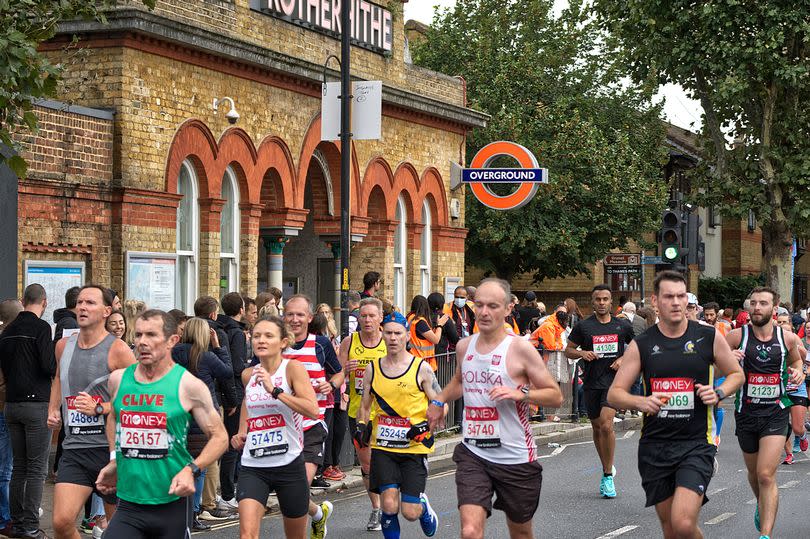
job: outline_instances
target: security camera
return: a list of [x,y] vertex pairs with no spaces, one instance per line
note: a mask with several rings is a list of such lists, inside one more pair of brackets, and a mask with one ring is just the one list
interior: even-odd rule
[[223,97],[222,99],[213,99],[213,109],[215,113],[217,112],[220,104],[227,101],[231,104],[230,109],[225,116],[230,124],[236,124],[240,117],[239,113],[235,110],[235,104],[232,98],[228,97]]

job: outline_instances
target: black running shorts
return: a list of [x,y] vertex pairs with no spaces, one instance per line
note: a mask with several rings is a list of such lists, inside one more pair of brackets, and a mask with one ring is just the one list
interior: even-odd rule
[[417,497],[425,491],[428,472],[427,457],[423,454],[401,453],[372,448],[369,479],[369,491],[380,494],[384,487],[395,485],[399,489],[401,494]]
[[646,442],[642,441],[638,447],[638,467],[646,497],[646,507],[653,506],[673,496],[677,487],[684,487],[704,496],[703,503],[708,501],[706,494],[713,473],[714,459],[717,448],[706,440],[690,441],[676,441]]
[[310,496],[305,467],[303,458],[300,456],[285,466],[264,468],[256,467],[242,466],[240,472],[236,495],[237,500],[253,499],[265,506],[270,492],[275,491],[277,495],[281,513],[286,518],[298,518],[307,514]]
[[56,483],[64,483],[75,484],[91,488],[95,494],[99,495],[107,504],[117,504],[117,498],[115,494],[107,495],[100,493],[95,486],[100,472],[110,461],[109,457],[110,453],[108,447],[95,447],[97,448],[73,449],[65,449],[62,453],[57,474]]
[[323,424],[319,423],[303,433],[304,443],[302,454],[304,462],[315,464],[319,466],[323,464],[324,456],[324,442],[327,436],[327,432]]
[[585,387],[583,392],[584,396],[584,400],[588,418],[592,420],[600,417],[602,408],[611,408],[608,403],[607,396],[609,388],[601,389],[589,389]]
[[747,414],[735,413],[736,430],[735,430],[741,450],[746,453],[753,454],[759,451],[759,439],[766,436],[780,436],[784,437],[788,436],[789,430],[789,409],[785,409],[774,407],[774,411],[768,415],[760,416],[754,416]]
[[[462,444],[458,444],[454,450],[453,459],[457,466],[456,481],[458,505],[476,505],[484,508],[489,518],[493,508],[504,511],[508,519],[519,524],[527,522],[532,519],[538,507],[542,481],[542,467],[538,460],[529,463],[507,465],[499,464],[478,457]],[[493,494],[497,496],[493,504]]]
[[123,500],[119,500],[119,505],[103,536],[117,539],[190,539],[191,535],[190,529],[193,519],[193,505],[191,497],[185,497],[166,504],[156,505],[137,504]]

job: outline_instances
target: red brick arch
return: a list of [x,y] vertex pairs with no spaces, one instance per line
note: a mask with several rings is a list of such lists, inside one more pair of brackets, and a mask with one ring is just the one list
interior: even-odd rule
[[[283,202],[283,207],[293,207],[294,203],[295,175],[295,168],[292,156],[288,146],[281,138],[275,136],[265,137],[259,147],[258,154],[258,161],[256,165],[256,173],[250,186],[251,190],[250,202],[259,204],[263,178],[269,169],[274,169],[280,178],[280,186],[276,185],[276,194]],[[281,187],[281,193],[277,192]]]
[[232,167],[235,171],[240,191],[240,201],[248,201],[250,196],[250,184],[255,174],[255,164],[258,158],[256,149],[250,136],[241,128],[229,128],[223,134],[218,143],[219,152],[215,163],[215,167],[209,183],[209,196],[213,198],[220,198],[221,184],[226,168],[230,165],[237,165]]
[[412,164],[404,162],[399,164],[394,174],[392,188],[392,195],[389,201],[391,215],[395,215],[396,203],[400,194],[404,194],[405,205],[408,212],[407,219],[408,223],[416,223],[421,221],[421,207],[422,199],[419,193],[420,189],[420,182],[418,173]]
[[448,203],[444,183],[438,170],[433,167],[428,167],[423,173],[421,178],[419,195],[421,200],[427,200],[431,207],[434,226],[448,226]]
[[[169,149],[166,168],[165,187],[167,193],[176,193],[178,188],[177,183],[182,163],[189,158],[194,165],[197,175],[199,192],[201,197],[205,194],[210,192],[209,187],[208,175],[214,171],[218,153],[218,146],[212,133],[205,123],[197,119],[190,119],[180,125],[177,131]],[[221,176],[217,181],[221,183]]]
[[[307,174],[310,161],[315,150],[321,142],[321,118],[319,113],[312,121],[304,138],[300,155],[294,191],[295,208],[304,208],[304,203]],[[359,206],[358,198],[360,191],[360,173],[355,150],[352,144],[351,153],[352,162],[351,179],[351,195],[350,214],[357,214]],[[340,193],[340,178],[332,177],[334,192],[333,192],[336,214],[339,207]],[[326,142],[334,147],[338,156],[341,151],[340,142]]]
[[394,175],[388,162],[383,158],[379,156],[374,158],[367,164],[362,184],[362,189],[360,200],[359,215],[369,217],[369,204],[372,193],[376,187],[382,194],[385,204],[385,218],[388,220],[394,220],[394,214],[391,210],[394,206],[396,198],[392,204],[391,199],[394,180]]

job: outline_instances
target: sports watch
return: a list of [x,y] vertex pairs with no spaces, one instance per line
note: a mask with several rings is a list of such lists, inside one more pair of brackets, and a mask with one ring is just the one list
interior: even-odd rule
[[523,386],[520,390],[523,394],[522,402],[526,402],[529,398],[529,394],[530,390],[528,386]]
[[190,468],[192,472],[195,479],[200,477],[202,473],[202,470],[192,461],[185,465]]
[[104,412],[104,408],[102,404],[98,402],[94,410],[95,411],[95,415],[98,416],[102,415]]
[[271,393],[271,395],[274,399],[278,399],[281,393],[284,393],[284,389],[280,387],[274,387],[274,388]]

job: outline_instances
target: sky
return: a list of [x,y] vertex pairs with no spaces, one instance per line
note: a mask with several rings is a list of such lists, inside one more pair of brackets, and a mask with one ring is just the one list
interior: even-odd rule
[[[694,131],[699,130],[701,125],[700,117],[702,110],[698,102],[689,98],[681,87],[676,85],[665,85],[659,92],[658,96],[666,99],[663,112],[666,120],[680,127]],[[434,6],[445,8],[455,5],[455,0],[409,0],[404,6],[405,20],[412,19],[428,24],[432,22],[434,11]],[[563,4],[563,0],[556,0],[556,3]]]

